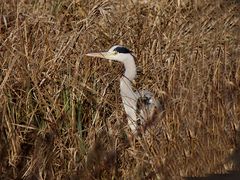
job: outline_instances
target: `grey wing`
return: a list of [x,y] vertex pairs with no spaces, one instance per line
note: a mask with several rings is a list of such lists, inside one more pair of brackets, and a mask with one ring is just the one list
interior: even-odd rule
[[137,95],[137,108],[136,113],[139,119],[140,123],[141,124],[142,124],[153,117],[154,113],[158,112],[163,111],[163,104],[160,103],[154,96],[154,94],[149,91],[145,90],[143,90],[136,93]]

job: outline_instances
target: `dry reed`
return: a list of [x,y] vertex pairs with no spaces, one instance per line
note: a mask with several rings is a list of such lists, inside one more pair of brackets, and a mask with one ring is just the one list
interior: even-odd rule
[[[203,176],[210,173],[223,173],[239,169],[239,130],[240,108],[240,28],[239,13],[240,5],[238,1],[222,0],[215,1],[165,0],[134,1],[130,0],[118,1],[104,0],[56,0],[46,1],[2,0],[0,7],[0,126],[0,175],[0,179],[169,179],[181,179],[182,177]],[[146,127],[147,133],[141,137],[131,137],[121,103],[119,92],[119,78],[123,70],[122,65],[84,57],[85,53],[102,50],[106,50],[116,44],[125,45],[135,52],[139,69],[136,87],[144,89],[150,89],[164,102],[165,110],[161,117],[157,116],[153,126]]]

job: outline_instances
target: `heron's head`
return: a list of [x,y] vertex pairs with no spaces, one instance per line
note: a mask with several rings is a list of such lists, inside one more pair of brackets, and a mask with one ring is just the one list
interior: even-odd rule
[[126,63],[128,60],[133,59],[133,55],[132,55],[130,50],[125,47],[118,45],[116,45],[112,47],[107,51],[106,52],[90,53],[86,54],[87,56],[103,58],[105,59],[118,61],[124,63]]

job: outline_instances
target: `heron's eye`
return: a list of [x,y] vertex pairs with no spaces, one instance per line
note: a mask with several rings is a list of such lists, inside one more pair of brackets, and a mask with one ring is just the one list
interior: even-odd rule
[[117,55],[119,53],[117,51],[113,51],[113,55]]

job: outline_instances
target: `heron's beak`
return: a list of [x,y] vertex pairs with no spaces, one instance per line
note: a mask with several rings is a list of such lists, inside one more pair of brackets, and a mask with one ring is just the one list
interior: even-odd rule
[[101,52],[97,53],[90,53],[86,54],[86,56],[95,57],[107,59],[111,59],[112,57],[112,53],[106,52]]

